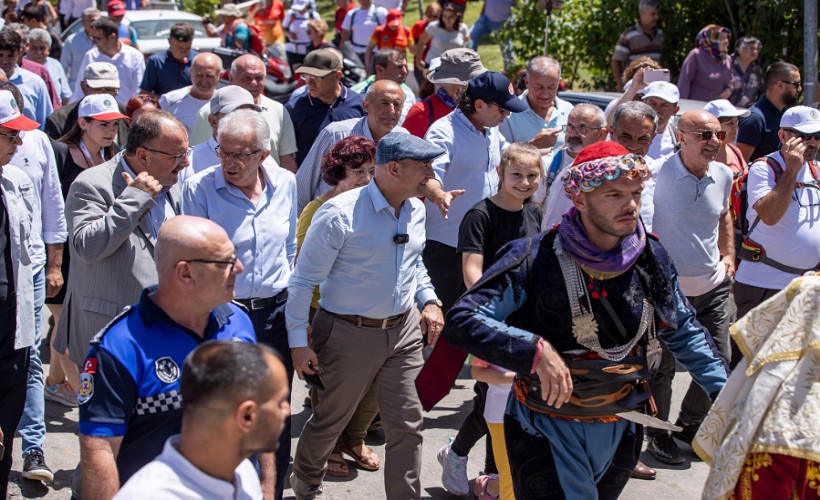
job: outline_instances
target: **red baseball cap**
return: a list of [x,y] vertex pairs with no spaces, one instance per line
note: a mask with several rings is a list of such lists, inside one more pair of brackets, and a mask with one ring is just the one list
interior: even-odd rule
[[389,27],[396,27],[401,25],[403,17],[402,12],[398,9],[390,9],[387,14],[386,18],[387,20],[386,25]]
[[110,16],[120,16],[125,14],[126,12],[125,4],[119,0],[111,0],[107,5],[107,11]]

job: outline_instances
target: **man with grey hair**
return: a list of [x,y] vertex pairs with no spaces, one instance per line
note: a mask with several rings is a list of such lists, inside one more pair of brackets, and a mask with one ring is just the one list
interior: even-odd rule
[[564,142],[562,127],[566,125],[568,116],[573,107],[570,103],[556,97],[561,76],[561,64],[551,57],[537,56],[530,60],[526,68],[525,80],[527,89],[519,98],[528,106],[525,111],[511,114],[498,128],[508,142],[528,142],[540,148],[560,148]]
[[81,61],[86,53],[94,47],[90,38],[90,26],[93,21],[100,17],[100,11],[92,7],[82,11],[82,19],[83,29],[71,35],[65,40],[60,58],[60,62],[67,73],[69,85],[73,89],[75,86],[79,73]]
[[533,198],[540,203],[544,210],[542,225],[542,229],[546,230],[560,222],[563,215],[573,207],[572,203],[568,196],[565,196],[562,182],[556,182],[572,164],[577,154],[586,146],[606,139],[607,132],[605,115],[598,106],[587,103],[582,103],[575,106],[569,114],[565,127],[565,145],[553,155],[541,183]]
[[52,37],[49,32],[44,29],[36,28],[29,31],[29,40],[28,49],[25,57],[32,61],[44,65],[46,69],[49,73],[55,85],[61,104],[66,106],[72,94],[72,90],[62,65],[59,61],[48,56],[52,45]]
[[376,81],[387,79],[391,80],[400,85],[401,89],[404,93],[404,104],[398,124],[402,124],[410,109],[416,103],[416,97],[413,91],[405,82],[408,73],[407,66],[406,56],[404,52],[393,48],[382,48],[375,52],[369,60],[374,66],[374,74],[369,77],[365,80],[351,87],[352,91],[362,94],[366,94],[372,84]]
[[649,57],[660,63],[663,40],[663,31],[658,28],[660,4],[658,0],[639,0],[639,22],[624,31],[620,36],[615,48],[611,62],[612,71],[619,91],[623,91],[624,83],[622,79],[622,72],[625,66],[634,60],[643,57]]
[[391,80],[379,80],[371,85],[366,94],[363,105],[367,115],[361,118],[344,120],[330,124],[320,132],[309,152],[296,174],[297,186],[297,205],[299,213],[310,201],[330,190],[332,186],[323,181],[321,163],[323,154],[339,141],[351,135],[357,135],[372,139],[376,144],[384,136],[393,131],[407,133],[405,129],[398,126],[404,100],[404,94],[398,84]]
[[[270,154],[270,129],[264,116],[255,109],[238,109],[220,118],[217,134],[220,164],[209,168],[186,181],[183,186],[182,213],[210,219],[225,229],[236,248],[236,257],[243,262],[244,268],[236,277],[236,300],[248,308],[258,342],[268,345],[282,353],[290,352],[284,316],[288,284],[296,253],[296,184],[294,174],[286,170],[264,163]],[[281,499],[284,488],[284,475],[289,463],[291,443],[290,420],[288,416],[276,453],[276,469],[279,473],[275,484],[275,497]],[[293,364],[287,355],[284,359],[289,385],[293,375]],[[260,455],[260,463],[264,468],[272,465],[272,456]]]
[[160,108],[173,114],[184,124],[190,135],[196,122],[199,110],[210,101],[213,96],[223,70],[221,58],[210,52],[198,53],[193,59],[190,69],[192,85],[168,92],[162,95],[159,100]]

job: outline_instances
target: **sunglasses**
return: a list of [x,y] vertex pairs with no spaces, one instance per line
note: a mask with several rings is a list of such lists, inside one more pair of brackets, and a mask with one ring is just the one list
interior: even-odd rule
[[799,137],[802,141],[806,141],[812,139],[816,140],[820,140],[820,132],[812,133],[814,134],[800,132],[794,129],[789,129],[789,132],[793,133],[795,136]]
[[727,132],[722,130],[719,131],[703,130],[702,131],[692,132],[685,132],[696,136],[703,141],[707,141],[711,140],[713,136],[716,136],[719,141],[724,141],[727,135]]
[[801,88],[802,86],[802,82],[800,81],[796,81],[780,80],[780,82],[786,83],[794,86],[797,88]]

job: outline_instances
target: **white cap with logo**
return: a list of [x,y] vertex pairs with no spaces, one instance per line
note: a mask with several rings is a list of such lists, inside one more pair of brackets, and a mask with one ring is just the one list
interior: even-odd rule
[[120,112],[116,100],[111,96],[107,94],[97,94],[84,97],[78,107],[78,117],[91,118],[101,121],[111,121],[121,119],[125,119],[130,120],[130,118]]
[[781,119],[780,128],[793,129],[799,132],[807,134],[812,134],[820,132],[820,111],[814,108],[806,106],[796,106],[786,110]]
[[736,108],[728,99],[719,99],[708,102],[704,107],[704,110],[708,112],[717,118],[740,117],[746,117],[750,115],[750,110],[743,108]]
[[33,130],[39,127],[39,123],[23,115],[20,110],[19,106],[11,92],[7,90],[0,90],[0,126],[10,129],[21,131],[28,131]]
[[648,84],[643,91],[643,95],[642,100],[645,100],[651,97],[657,97],[673,104],[677,104],[680,99],[680,94],[677,86],[671,83],[662,81],[658,81]]

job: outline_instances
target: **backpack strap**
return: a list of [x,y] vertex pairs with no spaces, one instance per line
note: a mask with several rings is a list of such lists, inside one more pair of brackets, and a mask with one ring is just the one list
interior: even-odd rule
[[432,102],[429,97],[427,97],[422,99],[423,104],[428,107],[429,118],[428,119],[429,122],[427,128],[428,129],[431,127],[434,122],[434,112]]
[[563,149],[559,149],[554,156],[551,163],[547,173],[546,180],[546,191],[548,194],[553,183],[562,164],[564,151]]

